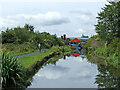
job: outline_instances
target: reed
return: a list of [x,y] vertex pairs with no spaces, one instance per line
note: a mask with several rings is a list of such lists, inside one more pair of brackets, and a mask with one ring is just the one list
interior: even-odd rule
[[8,87],[6,88],[11,87],[22,87],[23,88],[24,87],[23,84],[24,86],[23,82],[24,84],[25,74],[24,69],[17,63],[17,59],[13,57],[9,57],[7,54],[3,53],[2,56],[2,71],[1,69],[2,75],[1,79],[2,87],[4,88]]

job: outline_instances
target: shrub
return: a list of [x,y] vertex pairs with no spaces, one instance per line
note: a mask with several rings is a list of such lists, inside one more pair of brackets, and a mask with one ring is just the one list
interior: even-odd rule
[[62,51],[62,49],[58,46],[53,46],[51,49],[51,51],[57,53],[55,54],[60,54]]
[[13,58],[14,57],[9,57],[8,55],[3,53],[2,56],[2,71],[1,69],[2,73],[2,79],[1,77],[2,87],[24,87],[23,83],[24,84],[25,73],[23,68],[17,63],[17,59]]

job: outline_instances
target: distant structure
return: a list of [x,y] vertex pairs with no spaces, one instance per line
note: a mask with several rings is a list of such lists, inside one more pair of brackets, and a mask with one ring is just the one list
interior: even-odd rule
[[89,38],[89,36],[84,36],[86,35],[82,34],[81,38]]
[[69,42],[82,42],[82,40],[77,39],[79,38],[75,38]]
[[64,40],[66,40],[66,34],[64,34],[63,37]]
[[79,38],[75,38],[72,40],[70,40],[70,45],[75,46],[77,45],[75,44],[78,44],[84,41],[77,39]]
[[63,39],[63,36],[61,36],[61,39]]
[[64,36],[60,36],[62,37],[60,38],[64,40],[64,44],[67,45],[71,44],[69,43],[70,41],[70,39],[66,37],[66,34],[62,35]]
[[72,39],[74,40],[70,40],[70,45],[76,47],[76,50],[81,50],[82,48],[81,44],[83,44],[83,41],[77,38]]
[[89,37],[82,34],[82,36],[80,37],[71,37],[67,38],[66,35],[67,34],[63,34],[61,37],[62,40],[64,40],[64,44],[67,45],[76,44],[80,43],[83,44],[87,41]]

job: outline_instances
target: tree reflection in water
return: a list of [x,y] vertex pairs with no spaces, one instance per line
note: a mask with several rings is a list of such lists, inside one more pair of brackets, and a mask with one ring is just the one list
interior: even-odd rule
[[96,82],[94,83],[98,84],[98,88],[120,88],[120,77],[118,69],[114,68],[111,66],[107,66],[102,64],[98,64],[98,69],[99,73],[96,77]]
[[98,84],[98,88],[101,88],[99,89],[104,88],[106,89],[104,90],[107,90],[111,88],[113,89],[111,90],[113,90],[114,87],[115,90],[117,90],[115,89],[120,90],[120,68],[115,68],[109,64],[107,63],[109,62],[104,62],[106,61],[98,57],[93,54],[92,55],[86,54],[88,61],[89,62],[96,64],[97,64],[98,70],[99,73],[97,74],[95,80],[96,78],[95,84]]

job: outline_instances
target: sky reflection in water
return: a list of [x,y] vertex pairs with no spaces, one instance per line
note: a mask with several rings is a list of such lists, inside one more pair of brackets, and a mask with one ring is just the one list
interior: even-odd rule
[[98,74],[97,65],[89,63],[85,57],[84,59],[79,56],[80,57],[76,57],[70,56],[71,57],[66,57],[66,60],[62,59],[59,60],[56,64],[57,65],[50,64],[46,66],[45,66],[41,69],[39,71],[33,78],[33,80],[31,84],[32,85],[27,88],[96,88],[97,86],[97,84],[94,84],[96,75]]

